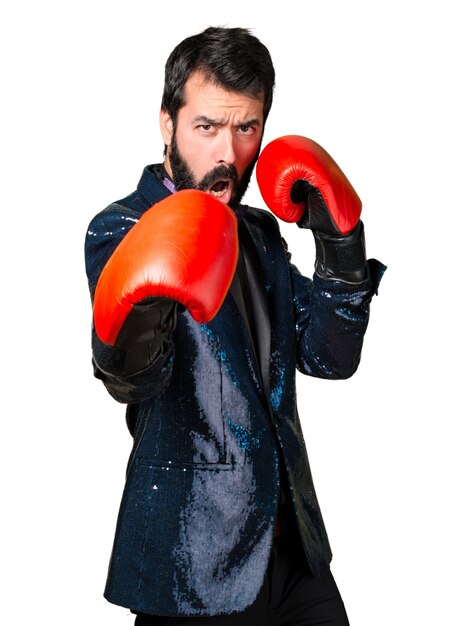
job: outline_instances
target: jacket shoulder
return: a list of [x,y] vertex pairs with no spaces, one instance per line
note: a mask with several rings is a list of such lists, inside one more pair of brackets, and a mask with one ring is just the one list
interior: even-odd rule
[[89,285],[91,289],[95,285],[104,266],[109,257],[125,235],[139,219],[139,213],[118,203],[113,203],[97,214],[90,222],[86,232],[84,249],[85,253],[85,264]]
[[139,220],[144,213],[156,202],[169,193],[152,172],[152,166],[147,166],[144,170],[143,174],[136,190],[120,200],[114,202],[98,213],[94,217],[90,222],[85,237],[85,257],[86,271],[91,293],[105,264],[119,243],[128,232]]

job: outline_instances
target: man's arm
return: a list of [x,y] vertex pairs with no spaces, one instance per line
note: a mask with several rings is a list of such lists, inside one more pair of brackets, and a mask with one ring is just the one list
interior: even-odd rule
[[93,347],[95,372],[115,398],[123,402],[133,402],[149,399],[161,391],[169,383],[174,353],[172,334],[175,329],[178,311],[185,307],[196,321],[202,323],[210,321],[222,304],[234,274],[238,250],[236,217],[231,210],[208,194],[193,190],[186,190],[172,195],[157,203],[136,221],[135,216],[111,209],[98,216],[90,226],[86,240],[86,265],[93,303]]
[[373,258],[367,262],[367,275],[365,280],[356,286],[337,280],[325,280],[315,273],[312,281],[302,275],[294,265],[290,265],[294,300],[295,327],[297,344],[297,367],[304,374],[316,377],[332,379],[342,379],[350,377],[356,370],[359,364],[363,342],[369,319],[370,302],[377,289],[386,267]]
[[[93,323],[92,328],[92,347],[94,375],[104,383],[108,391],[117,401],[125,403],[137,402],[155,396],[163,390],[170,381],[174,351],[173,341],[171,331],[158,336],[159,350],[145,342],[136,345],[127,349],[126,345],[114,346],[100,340]],[[86,269],[92,303],[94,300],[96,285],[106,263],[124,237],[139,220],[141,216],[139,212],[115,203],[94,217],[88,228],[85,241],[85,253]],[[145,317],[145,305],[141,306],[142,317]]]
[[347,378],[353,374],[359,363],[363,339],[369,317],[369,304],[386,268],[375,260],[366,261],[364,230],[360,217],[362,205],[357,194],[341,169],[323,148],[308,138],[291,135],[272,141],[263,151],[257,163],[257,177],[261,192],[268,206],[280,218],[312,231],[316,246],[315,276],[312,283],[291,266],[298,345],[297,364],[300,370],[309,375],[328,378]]

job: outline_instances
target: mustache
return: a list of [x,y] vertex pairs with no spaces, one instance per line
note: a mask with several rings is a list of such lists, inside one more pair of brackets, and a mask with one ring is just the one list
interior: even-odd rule
[[200,182],[197,187],[199,190],[206,191],[213,185],[217,182],[225,179],[230,180],[234,188],[238,187],[239,181],[238,174],[236,168],[232,165],[228,165],[223,164],[216,167],[205,175]]

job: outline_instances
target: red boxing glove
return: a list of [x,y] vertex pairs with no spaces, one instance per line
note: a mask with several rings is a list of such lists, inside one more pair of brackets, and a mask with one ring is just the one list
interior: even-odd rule
[[362,207],[360,199],[341,169],[326,151],[314,141],[302,136],[288,135],[275,140],[266,146],[259,157],[256,168],[256,175],[263,199],[276,216],[287,222],[299,222],[299,226],[333,235],[344,235],[352,230],[358,222]]
[[341,281],[359,285],[367,275],[363,224],[360,220],[362,205],[358,196],[343,172],[327,152],[315,142],[305,137],[291,135],[274,140],[265,147],[258,160],[256,170],[257,179],[264,201],[277,217],[288,222],[297,222],[298,227],[312,229],[316,246],[316,257],[315,270],[321,278]]
[[95,290],[93,313],[96,332],[103,342],[113,345],[127,317],[134,305],[148,298],[165,298],[179,302],[187,308],[195,320],[201,323],[209,322],[218,311],[228,291],[236,268],[238,253],[237,219],[229,207],[204,192],[196,190],[184,190],[174,194],[156,204],[147,211],[119,244],[104,267]]

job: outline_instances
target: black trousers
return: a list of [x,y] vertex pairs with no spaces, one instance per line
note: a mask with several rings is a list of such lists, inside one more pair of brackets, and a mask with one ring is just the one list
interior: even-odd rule
[[243,612],[217,616],[165,617],[137,614],[135,626],[165,625],[190,626],[348,626],[349,624],[344,605],[333,577],[329,569],[321,578],[313,578],[309,571],[297,533],[288,532],[275,538],[268,569],[261,589],[255,602]]

